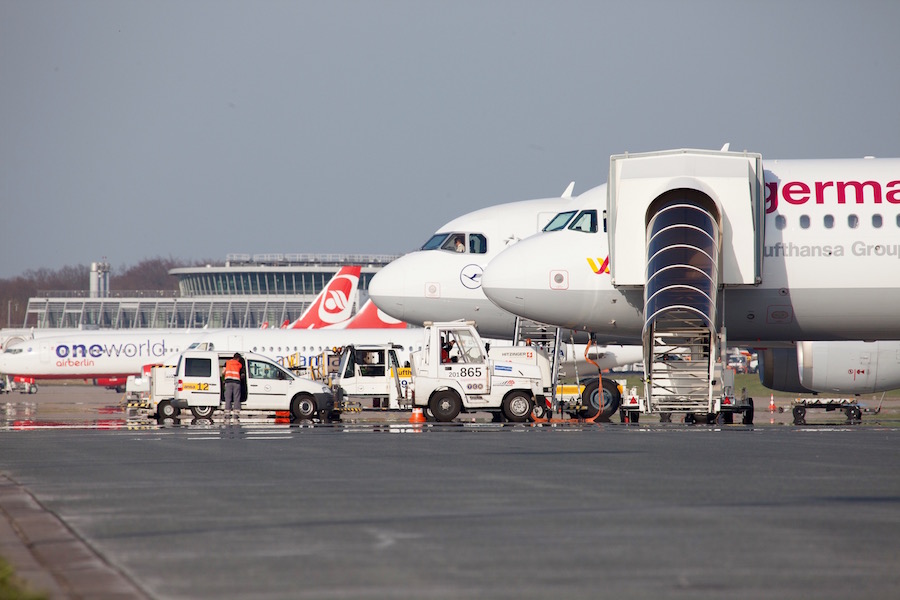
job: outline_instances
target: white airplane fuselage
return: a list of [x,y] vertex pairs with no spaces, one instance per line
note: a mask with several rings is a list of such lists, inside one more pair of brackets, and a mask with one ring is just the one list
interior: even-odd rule
[[[723,286],[718,309],[730,343],[752,345],[779,341],[900,339],[900,321],[897,317],[900,304],[900,159],[765,161],[765,235],[760,279],[756,285]],[[569,328],[594,332],[604,339],[621,343],[640,343],[644,323],[644,299],[642,286],[614,286],[615,265],[607,270],[610,243],[607,231],[602,226],[597,233],[563,230],[535,235],[499,253],[485,270],[482,280],[484,292],[498,307],[530,319]],[[588,201],[601,212],[608,209],[606,194],[595,194]],[[640,240],[646,240],[646,230],[626,232]]]
[[[481,289],[481,276],[489,261],[504,249],[538,232],[557,214],[566,210],[575,210],[583,200],[577,201],[568,196],[507,203],[485,208],[460,216],[439,228],[422,250],[409,253],[383,267],[372,279],[369,286],[369,296],[380,309],[393,317],[415,325],[422,325],[427,321],[474,320],[482,336],[512,339],[515,327],[515,315],[499,308],[488,300]],[[465,252],[456,252],[452,243],[455,236],[465,236],[469,242]],[[472,244],[472,236],[477,236],[476,242]]]
[[421,347],[423,335],[420,329],[315,329],[311,330],[267,329],[221,329],[186,332],[171,330],[137,331],[86,331],[56,336],[46,336],[13,344],[0,354],[0,373],[30,376],[39,379],[72,379],[123,376],[141,373],[143,365],[152,364],[173,364],[179,354],[195,343],[213,344],[217,349],[255,352],[266,355],[289,367],[303,367],[317,364],[324,350],[351,344],[376,344],[396,343],[408,350]]

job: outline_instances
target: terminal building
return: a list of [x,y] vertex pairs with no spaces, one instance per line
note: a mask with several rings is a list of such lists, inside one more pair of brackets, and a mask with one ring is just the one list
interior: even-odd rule
[[368,286],[374,274],[399,255],[324,254],[228,254],[224,264],[174,268],[168,273],[178,278],[178,290],[110,291],[109,286],[109,264],[92,263],[89,291],[43,292],[28,301],[23,327],[39,329],[53,328],[114,329],[232,327],[239,328],[279,327],[298,318],[342,266],[361,265],[358,304],[368,299]]

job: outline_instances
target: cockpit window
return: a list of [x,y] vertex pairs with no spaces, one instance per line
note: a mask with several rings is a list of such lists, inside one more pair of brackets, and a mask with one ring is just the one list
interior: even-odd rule
[[560,213],[553,217],[549,223],[544,227],[542,231],[547,232],[560,230],[566,227],[569,222],[576,213],[576,211],[566,211]]
[[468,248],[470,253],[475,254],[485,254],[487,251],[486,237],[481,234],[469,234],[469,241]]
[[473,233],[454,232],[452,233],[441,233],[433,235],[420,250],[441,250],[460,253],[483,254],[487,253],[487,242],[486,238],[483,234]]
[[569,227],[570,230],[592,233],[597,233],[597,214],[596,210],[584,210],[578,215]]
[[436,233],[422,246],[421,250],[430,250],[439,249],[443,243],[451,234],[445,233]]

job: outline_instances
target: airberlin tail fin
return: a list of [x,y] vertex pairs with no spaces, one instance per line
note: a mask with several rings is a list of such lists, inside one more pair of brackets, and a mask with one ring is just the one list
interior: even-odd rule
[[349,319],[358,293],[358,286],[361,270],[361,266],[345,266],[336,274],[299,318],[286,327],[304,329],[327,327],[342,323]]
[[360,309],[354,317],[339,327],[349,329],[391,329],[408,328],[407,323],[397,320],[378,309],[370,298]]

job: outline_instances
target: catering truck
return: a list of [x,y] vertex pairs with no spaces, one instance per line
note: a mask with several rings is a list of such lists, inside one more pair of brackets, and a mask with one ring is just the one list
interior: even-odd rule
[[[271,359],[248,351],[242,355],[245,361],[244,375],[242,379],[242,409],[260,411],[290,411],[295,419],[327,418],[332,412],[334,400],[331,388],[319,382],[294,375]],[[235,355],[233,351],[189,350],[180,355],[175,372],[175,388],[172,406],[179,409],[189,409],[196,418],[210,418],[224,403],[221,372],[226,361]]]

